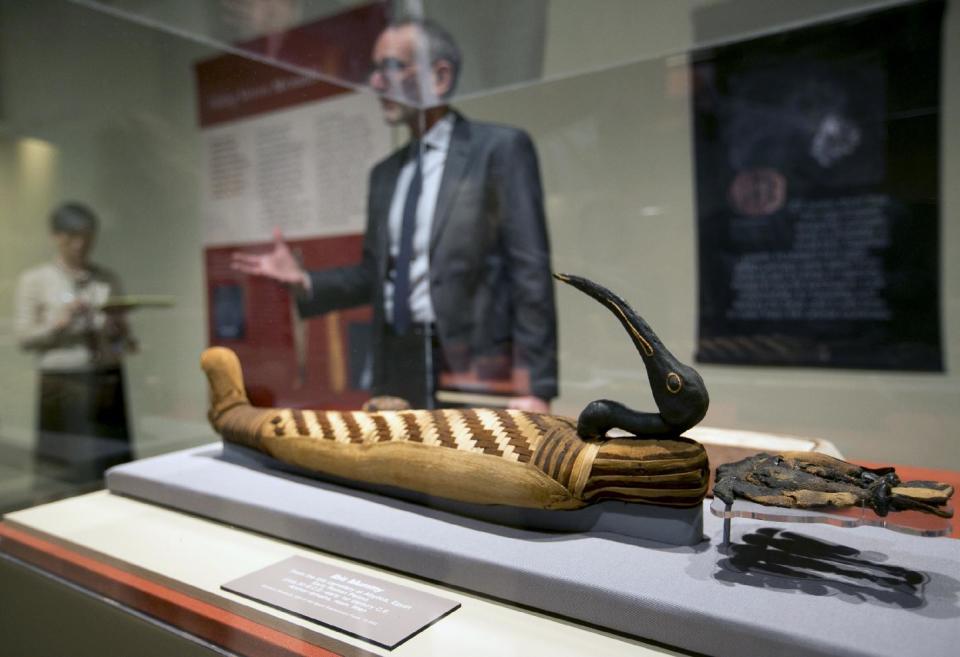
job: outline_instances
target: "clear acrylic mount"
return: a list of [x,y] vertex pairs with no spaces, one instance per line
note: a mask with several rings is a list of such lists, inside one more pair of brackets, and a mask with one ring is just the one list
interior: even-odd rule
[[[713,515],[728,521],[734,518],[749,518],[777,522],[808,523],[821,523],[846,528],[865,526],[874,526],[922,537],[939,537],[949,535],[953,529],[952,518],[944,518],[918,511],[894,511],[885,516],[880,516],[868,507],[827,508],[821,509],[800,509],[766,506],[738,498],[729,509],[724,501],[714,497],[709,509]],[[944,507],[952,511],[952,504]]]

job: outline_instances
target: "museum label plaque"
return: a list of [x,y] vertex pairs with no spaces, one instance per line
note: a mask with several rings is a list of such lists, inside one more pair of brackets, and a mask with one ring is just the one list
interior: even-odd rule
[[351,570],[302,557],[292,557],[222,585],[225,590],[324,625],[389,649],[393,648],[460,607],[460,603]]

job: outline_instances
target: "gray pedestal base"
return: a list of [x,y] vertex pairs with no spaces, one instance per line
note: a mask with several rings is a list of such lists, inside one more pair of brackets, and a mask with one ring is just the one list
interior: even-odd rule
[[107,480],[110,490],[349,557],[627,634],[709,655],[857,655],[883,657],[954,654],[960,641],[960,541],[948,538],[919,538],[875,528],[840,529],[835,527],[768,523],[745,519],[735,522],[730,550],[718,551],[723,523],[710,515],[702,517],[707,540],[692,546],[676,546],[610,533],[557,533],[518,529],[284,473],[270,473],[223,459],[219,443],[124,465],[108,471]]

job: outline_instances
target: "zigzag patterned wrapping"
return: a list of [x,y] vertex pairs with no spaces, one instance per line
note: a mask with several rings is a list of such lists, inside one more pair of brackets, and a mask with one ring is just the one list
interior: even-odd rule
[[364,412],[263,409],[250,406],[244,390],[239,360],[231,350],[217,347],[204,352],[201,363],[210,381],[211,397],[210,422],[225,440],[256,448],[284,462],[321,473],[369,483],[389,485],[465,502],[549,509],[576,509],[605,498],[670,506],[695,506],[704,498],[710,469],[703,446],[687,438],[586,440],[577,435],[576,422],[568,418],[512,410],[465,409]]

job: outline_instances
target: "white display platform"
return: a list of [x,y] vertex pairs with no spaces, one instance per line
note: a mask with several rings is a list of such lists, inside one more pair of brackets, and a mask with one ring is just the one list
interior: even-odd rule
[[245,465],[221,459],[221,446],[216,444],[120,466],[108,472],[108,486],[113,491],[256,530],[288,540],[672,646],[713,655],[862,655],[871,657],[951,654],[960,643],[960,542],[947,538],[919,538],[873,528],[844,529],[741,521],[734,522],[733,545],[726,554],[718,550],[722,523],[708,514],[703,521],[708,540],[692,547],[676,547],[609,534],[588,535],[535,532],[500,526],[393,499],[267,469],[254,460]]
[[[5,629],[0,655],[97,655],[101,657],[220,654],[260,657],[267,655],[431,657],[547,656],[556,657],[652,657],[679,653],[594,629],[587,628],[368,565],[362,564],[162,507],[101,491],[9,514],[1,524],[69,548],[101,564],[107,564],[189,595],[188,608],[172,610],[174,637],[157,643],[157,631],[141,621],[141,628],[120,628],[117,617],[81,610],[76,614],[89,624],[78,628],[73,620],[49,615],[77,608],[58,605],[49,593],[45,613],[23,614],[19,608],[24,600],[33,599],[37,590],[48,590],[59,582],[25,581],[31,570],[8,562],[0,534],[0,626]],[[302,557],[457,601],[462,607],[391,651],[220,589],[220,585],[291,557]],[[189,633],[192,601],[208,603],[247,619],[246,637],[278,631],[321,648],[317,650],[278,640],[272,649],[254,650],[249,642],[225,629],[215,633],[223,650],[202,650],[207,640],[190,652],[182,645],[168,653],[156,646],[171,647],[172,639]],[[117,602],[94,594],[87,605],[118,609]],[[9,568],[18,568],[19,577],[3,578]],[[17,627],[3,625],[8,618],[18,621]],[[50,637],[51,621],[55,624],[58,637]],[[132,614],[133,620],[143,619],[143,614]]]

